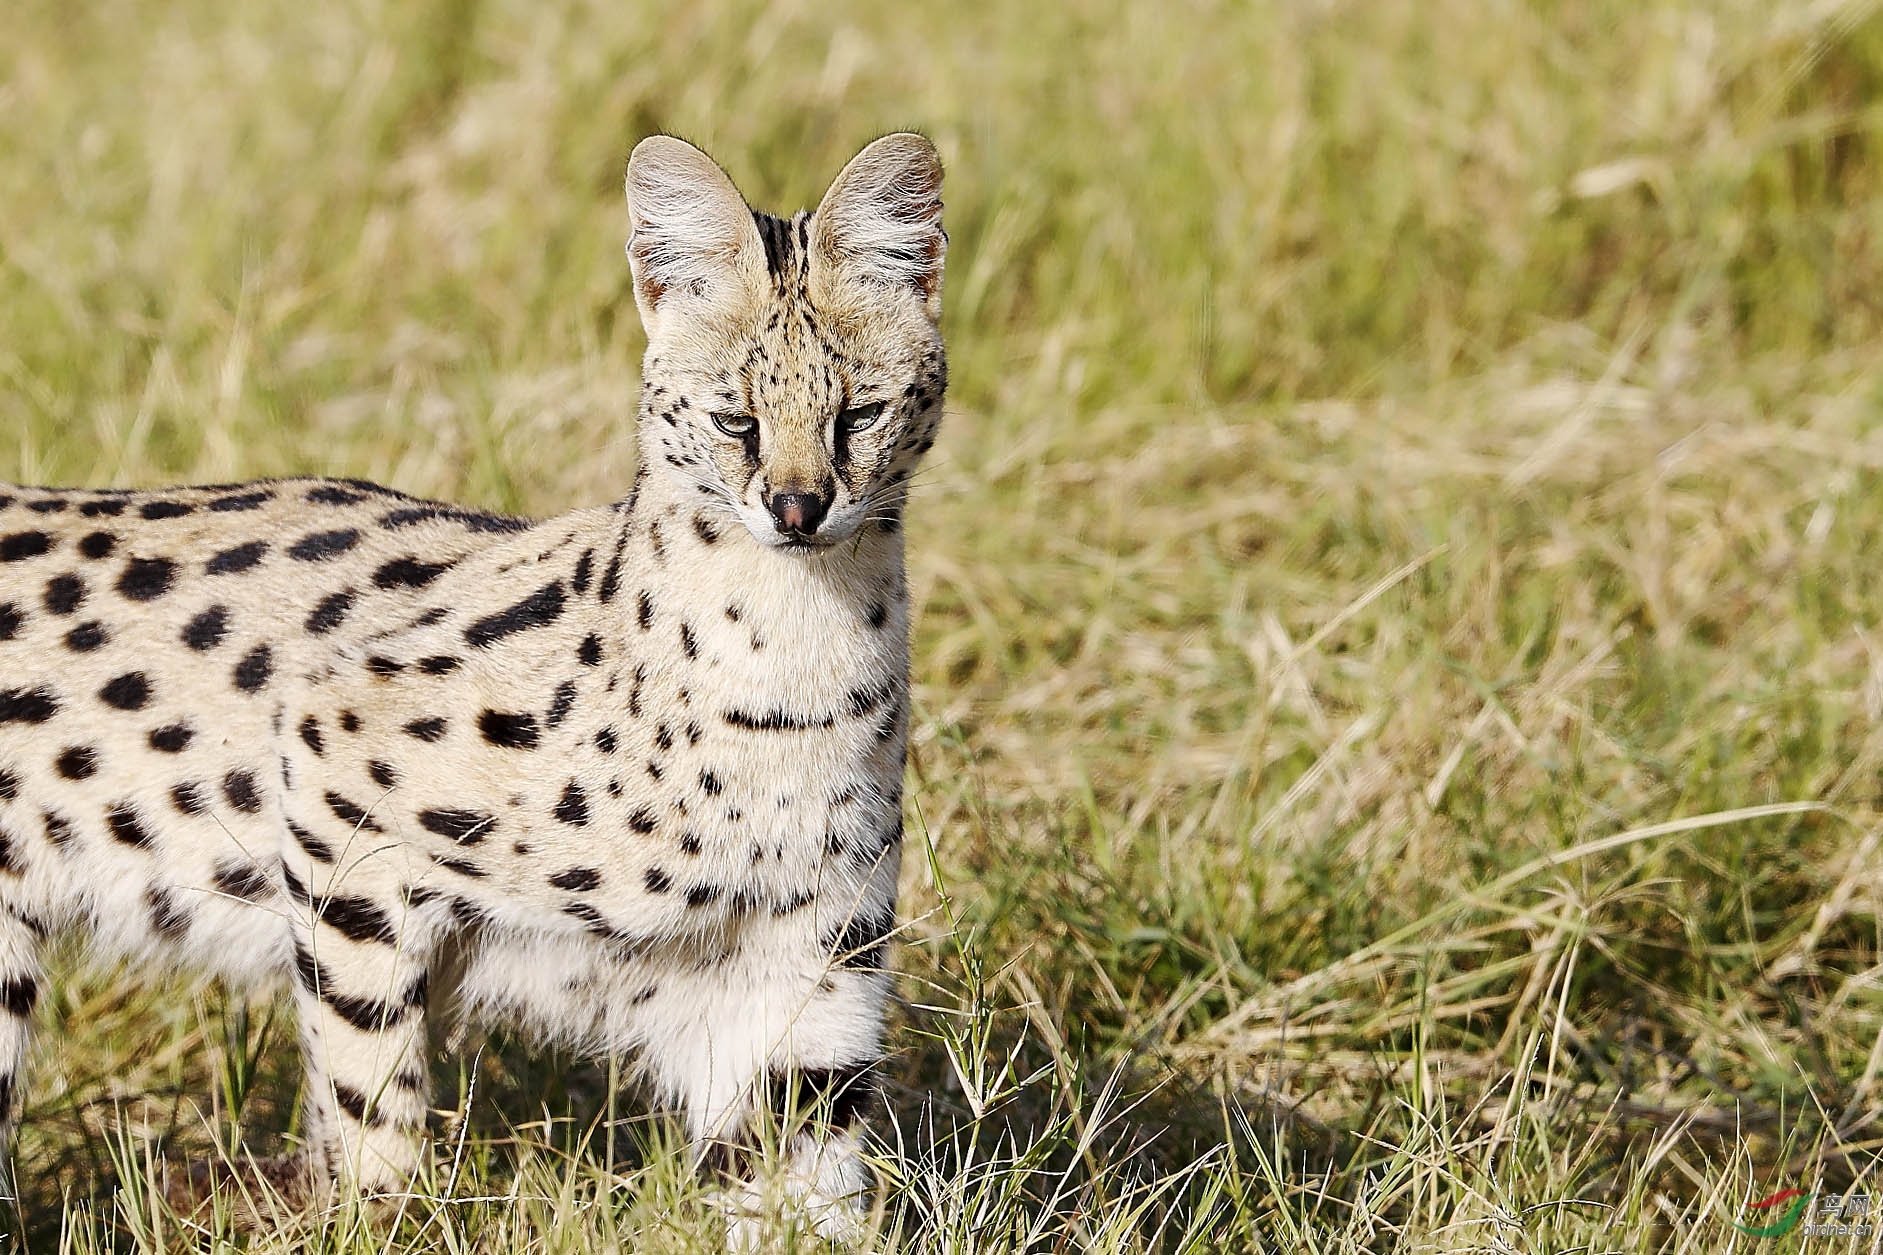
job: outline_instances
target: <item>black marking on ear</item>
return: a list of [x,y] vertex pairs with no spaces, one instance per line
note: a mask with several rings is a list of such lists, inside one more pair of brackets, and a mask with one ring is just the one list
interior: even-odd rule
[[166,594],[174,584],[176,573],[176,564],[168,558],[131,558],[116,584],[117,591],[129,600],[140,602],[152,601]]
[[564,611],[565,599],[562,582],[555,581],[538,590],[527,598],[501,611],[478,620],[465,629],[464,637],[473,647],[488,648],[509,635],[548,624],[556,620]]
[[496,818],[487,812],[465,809],[440,808],[421,811],[417,816],[421,826],[433,833],[446,837],[463,846],[473,846],[483,841],[496,827]]
[[301,561],[314,563],[330,561],[352,550],[359,542],[360,534],[357,529],[347,528],[309,534],[290,547],[288,553],[291,558]]
[[267,553],[269,545],[262,541],[252,541],[218,552],[205,562],[205,573],[209,575],[235,574],[247,571],[257,565]]

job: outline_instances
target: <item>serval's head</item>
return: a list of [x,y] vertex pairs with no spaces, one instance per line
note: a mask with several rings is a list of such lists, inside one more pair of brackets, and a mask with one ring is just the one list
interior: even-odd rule
[[637,145],[628,164],[629,253],[637,302],[648,336],[639,432],[649,473],[681,477],[707,498],[727,506],[761,544],[812,553],[844,541],[865,527],[897,530],[910,475],[935,438],[945,382],[945,364],[938,324],[945,248],[939,156],[926,137],[902,132],[873,141],[846,165],[814,211],[783,218],[752,211],[726,174],[700,150],[669,136],[652,136]]

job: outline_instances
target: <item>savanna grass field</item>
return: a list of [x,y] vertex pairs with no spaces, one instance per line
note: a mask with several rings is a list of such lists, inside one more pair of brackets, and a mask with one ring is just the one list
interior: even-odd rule
[[[854,149],[885,130],[923,129],[947,161],[949,414],[910,511],[916,688],[896,1045],[881,1132],[880,1248],[907,1252],[1660,1252],[1876,1250],[1883,1205],[1883,16],[1872,3],[1444,0],[886,5],[388,0],[9,2],[0,14],[0,479],[137,487],[311,471],[536,515],[621,497],[632,478],[640,332],[624,256],[623,162],[636,139],[665,130],[705,146],[761,208],[808,207]],[[293,1234],[182,1226],[155,1201],[157,1164],[278,1146],[294,1129],[298,1065],[288,1009],[177,975],[154,984],[67,951],[45,999],[3,1228],[28,1251],[709,1252],[720,1229],[671,1123],[624,1084],[625,1062],[572,1060],[496,1034],[439,1054],[436,1164],[390,1222],[338,1211]],[[1833,1194],[1878,1197],[1845,1237],[1812,1235]],[[1812,1200],[1789,1234],[1757,1237],[1784,1209],[1746,1206],[1788,1188]]]

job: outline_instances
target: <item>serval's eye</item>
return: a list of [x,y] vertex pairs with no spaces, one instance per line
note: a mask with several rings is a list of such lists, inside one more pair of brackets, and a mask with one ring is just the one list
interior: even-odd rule
[[736,414],[716,414],[711,417],[715,425],[725,434],[735,438],[743,439],[755,434],[758,425],[756,419],[750,415]]
[[877,424],[885,412],[885,406],[881,401],[847,409],[838,414],[838,424],[847,432],[852,434],[866,430]]

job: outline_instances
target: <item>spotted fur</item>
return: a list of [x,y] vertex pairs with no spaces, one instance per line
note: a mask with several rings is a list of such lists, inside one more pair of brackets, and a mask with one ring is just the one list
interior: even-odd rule
[[0,488],[0,1112],[13,1108],[49,936],[79,929],[100,952],[292,988],[305,1056],[310,1178],[378,1192],[400,1189],[422,1160],[427,1109],[426,1020],[433,1005],[523,1026],[578,1048],[635,1056],[702,1146],[751,1144],[760,1115],[783,1119],[813,1098],[819,1117],[785,1144],[784,1179],[827,1232],[849,1227],[866,1178],[856,1151],[888,995],[908,704],[902,500],[939,419],[946,367],[936,326],[942,258],[938,161],[926,140],[902,134],[873,143],[846,167],[814,214],[756,215],[704,154],[666,136],[644,141],[629,164],[630,260],[649,340],[639,417],[641,470],[621,501],[536,523],[413,498],[367,482],[297,479],[153,491]]

